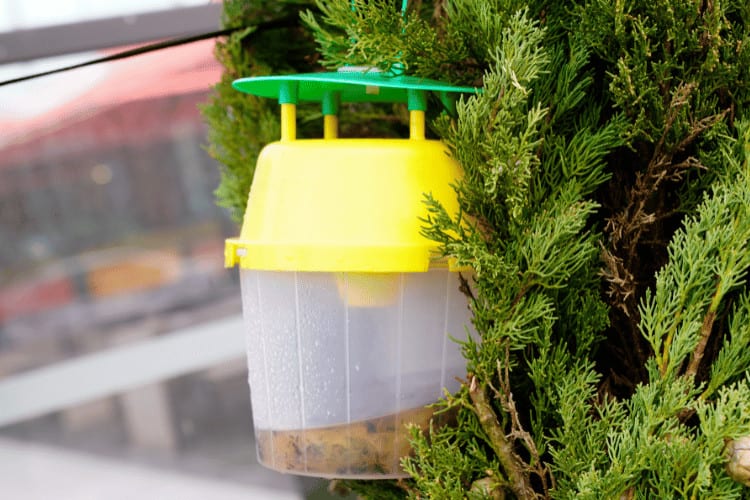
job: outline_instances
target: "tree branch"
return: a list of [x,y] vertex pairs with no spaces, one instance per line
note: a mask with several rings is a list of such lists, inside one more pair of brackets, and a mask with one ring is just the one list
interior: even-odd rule
[[[697,87],[694,82],[682,83],[672,94],[660,138],[655,143],[644,170],[635,174],[633,183],[628,190],[622,206],[608,218],[605,231],[609,236],[609,242],[602,252],[602,259],[605,265],[602,273],[607,282],[606,296],[611,308],[610,318],[619,335],[628,339],[630,344],[623,351],[627,368],[635,377],[635,383],[645,378],[645,361],[652,351],[644,342],[637,325],[639,321],[638,302],[653,273],[653,266],[659,265],[658,259],[663,258],[664,244],[668,239],[669,219],[680,211],[678,206],[665,202],[666,183],[680,182],[689,170],[706,168],[699,160],[689,155],[685,158],[678,157],[688,153],[688,148],[706,131],[722,120],[728,113],[729,109],[698,119],[690,119],[688,132],[680,140],[669,139],[681,114],[690,104],[690,100]],[[644,245],[652,242],[656,244],[644,252]]]
[[[687,368],[685,374],[689,377],[694,377],[697,375],[698,369],[703,358],[704,354],[713,326],[716,316],[716,310],[712,307],[710,307],[704,319],[701,329],[700,337]],[[713,302],[718,302],[715,300],[711,302],[713,306]],[[720,292],[717,290],[716,295]],[[717,295],[714,296],[715,299]]]
[[482,428],[487,435],[489,443],[497,455],[504,470],[508,477],[508,486],[519,499],[533,499],[537,497],[530,484],[528,476],[525,472],[527,467],[514,452],[511,444],[498,422],[497,417],[487,398],[485,386],[479,386],[476,376],[472,376],[470,382],[469,393]]

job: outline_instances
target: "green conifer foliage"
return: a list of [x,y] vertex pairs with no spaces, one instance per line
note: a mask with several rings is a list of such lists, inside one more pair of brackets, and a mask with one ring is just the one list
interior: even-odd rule
[[[229,209],[235,221],[241,221],[258,154],[264,145],[277,139],[279,135],[278,105],[268,100],[240,94],[230,86],[235,79],[246,76],[291,73],[310,71],[317,67],[315,49],[311,35],[299,25],[299,15],[301,8],[312,7],[311,2],[261,0],[224,2],[222,23],[224,28],[245,27],[216,43],[215,54],[217,59],[225,68],[221,82],[215,86],[214,93],[209,102],[201,109],[209,124],[208,153],[222,164],[221,183],[216,192],[218,204]],[[302,107],[300,113],[303,133],[319,133],[314,110]]]
[[[750,433],[750,121],[750,9],[744,0],[413,0],[404,16],[393,2],[382,0],[317,0],[289,27],[306,43],[287,58],[284,39],[263,48],[239,34],[220,45],[217,53],[228,73],[206,113],[212,130],[210,151],[225,165],[220,201],[242,213],[257,149],[276,134],[275,107],[227,90],[230,79],[266,71],[301,70],[301,66],[367,65],[387,69],[399,62],[409,74],[482,87],[483,93],[460,99],[453,114],[434,116],[431,126],[463,167],[466,175],[456,187],[462,212],[454,218],[428,196],[424,234],[441,244],[442,252],[474,270],[471,307],[481,342],[463,342],[468,371],[460,392],[446,395],[439,408],[457,413],[456,424],[424,433],[413,428],[414,455],[402,461],[412,479],[398,482],[339,482],[336,490],[352,490],[367,498],[750,498],[750,453],[741,454]],[[299,8],[300,2],[225,1],[227,24],[255,26]],[[400,134],[403,109],[374,109],[372,115],[387,119],[380,133]]]

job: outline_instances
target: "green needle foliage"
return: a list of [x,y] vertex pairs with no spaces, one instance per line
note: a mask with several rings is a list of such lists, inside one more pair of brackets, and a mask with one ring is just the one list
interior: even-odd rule
[[[352,490],[367,498],[589,498],[593,499],[678,498],[750,498],[750,465],[732,453],[734,442],[750,435],[750,134],[750,10],[745,0],[414,0],[403,15],[395,3],[382,0],[254,1],[227,0],[225,23],[249,27],[218,45],[217,56],[228,69],[205,113],[211,128],[209,151],[225,165],[218,201],[241,214],[259,148],[277,135],[276,105],[239,94],[227,87],[233,78],[267,72],[306,71],[354,64],[388,69],[398,62],[408,74],[482,87],[482,93],[461,98],[454,113],[435,115],[430,126],[464,168],[465,176],[455,186],[462,211],[452,215],[428,195],[424,235],[440,243],[444,254],[473,269],[471,306],[480,340],[462,342],[468,370],[462,390],[445,396],[438,408],[456,413],[456,425],[412,431],[414,453],[402,462],[411,479],[397,482],[340,482],[336,490]],[[404,110],[397,108],[356,109],[360,120],[376,117],[385,124],[352,132],[387,135],[403,134]]]
[[213,97],[201,109],[209,124],[208,153],[222,164],[221,183],[216,192],[218,204],[229,209],[235,221],[241,221],[258,154],[264,145],[278,138],[280,128],[277,104],[268,100],[241,94],[230,86],[233,81],[241,77],[250,76],[311,71],[316,65],[312,37],[298,25],[299,10],[305,7],[305,2],[279,2],[271,0],[261,0],[252,2],[224,1],[223,28],[242,28],[216,44],[215,53],[217,59],[225,68],[221,82],[215,87]]

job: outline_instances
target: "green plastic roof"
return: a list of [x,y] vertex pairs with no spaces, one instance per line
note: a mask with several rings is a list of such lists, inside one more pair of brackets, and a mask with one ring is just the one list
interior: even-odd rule
[[278,99],[280,103],[291,103],[295,104],[299,101],[324,102],[333,98],[340,102],[385,102],[408,103],[410,109],[424,109],[424,91],[438,92],[442,101],[446,103],[447,93],[474,93],[479,91],[475,88],[454,86],[435,80],[401,75],[395,76],[391,74],[372,70],[353,69],[337,72],[297,74],[253,77],[238,79],[233,82],[233,87],[242,92],[262,97]]

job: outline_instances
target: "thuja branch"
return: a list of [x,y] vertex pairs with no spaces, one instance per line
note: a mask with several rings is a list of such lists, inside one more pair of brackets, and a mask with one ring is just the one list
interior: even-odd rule
[[687,156],[688,150],[699,136],[725,118],[727,110],[691,121],[689,130],[677,141],[668,139],[674,128],[678,117],[689,104],[689,99],[696,86],[692,84],[684,84],[674,92],[660,138],[655,145],[644,171],[637,173],[633,185],[627,192],[623,206],[608,219],[606,230],[610,238],[609,245],[603,249],[602,256],[605,267],[603,274],[608,283],[607,297],[612,309],[612,314],[621,314],[622,318],[613,318],[613,324],[624,330],[622,338],[627,340],[620,350],[626,357],[632,383],[645,379],[645,361],[652,354],[636,326],[639,320],[638,303],[645,289],[651,282],[654,272],[666,257],[665,244],[670,238],[667,219],[678,213],[675,201],[669,199],[665,184],[671,182],[679,182],[689,169],[706,169],[695,157]]
[[[722,247],[720,251],[726,255],[719,258],[723,265],[719,270],[720,278],[717,283],[701,327],[700,336],[692,355],[686,371],[686,376],[693,377],[697,374],[707,346],[719,309],[725,296],[729,290],[741,284],[750,266],[750,259],[744,249],[750,236],[750,231],[744,230],[744,239],[740,244],[743,248],[742,252],[735,251],[731,248]],[[731,232],[743,238],[743,232],[736,223]]]
[[[714,322],[716,317],[716,309],[712,306],[707,313],[702,324],[701,328],[699,341],[693,353],[690,361],[686,370],[686,376],[691,377],[696,376],[712,331]],[[714,298],[720,297],[718,290]]]
[[472,376],[469,388],[469,393],[476,413],[483,430],[486,434],[490,445],[495,452],[508,478],[508,486],[518,498],[525,499],[538,498],[531,486],[527,472],[527,467],[513,451],[513,446],[506,436],[504,431],[498,422],[496,414],[487,398],[486,387],[478,383],[476,376]]
[[[666,181],[679,181],[688,169],[696,167],[703,168],[701,164],[691,157],[684,161],[674,162],[674,156],[682,152],[703,132],[723,119],[727,111],[696,121],[689,134],[672,150],[664,151],[664,135],[657,145],[656,149],[644,173],[636,175],[636,180],[628,195],[626,206],[608,221],[607,231],[611,236],[611,250],[606,251],[610,255],[617,256],[619,260],[610,257],[604,260],[608,265],[609,285],[609,294],[628,317],[637,317],[637,285],[632,270],[638,259],[638,248],[643,236],[653,224],[662,219],[662,214],[649,209],[649,202]],[[623,263],[623,269],[618,269],[617,263]],[[682,97],[675,104],[683,105]],[[673,120],[669,120],[667,126],[670,128]],[[675,115],[679,109],[674,109]],[[659,208],[669,210],[669,207]],[[668,129],[664,130],[665,137]]]
[[[695,217],[687,220],[684,226],[676,232],[669,246],[670,263],[658,273],[653,294],[648,294],[641,305],[641,331],[656,353],[661,377],[668,380],[681,373],[691,379],[698,375],[707,352],[711,353],[717,349],[709,349],[712,337],[716,337],[715,324],[720,311],[726,309],[727,295],[747,284],[747,273],[750,268],[750,255],[747,250],[750,239],[750,224],[748,214],[750,207],[750,194],[746,191],[747,173],[736,152],[729,148],[724,154],[728,174],[714,185],[698,209]],[[714,362],[717,356],[714,352],[711,357]]]

